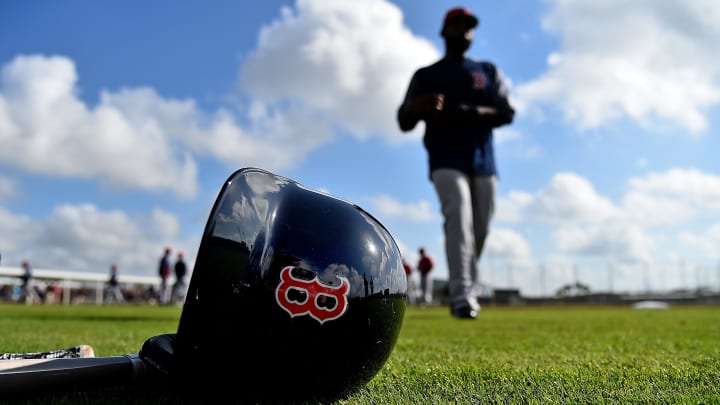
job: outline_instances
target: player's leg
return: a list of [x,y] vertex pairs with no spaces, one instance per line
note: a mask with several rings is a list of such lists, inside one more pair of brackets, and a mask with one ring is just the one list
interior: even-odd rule
[[[496,176],[482,176],[473,178],[472,187],[473,216],[475,247],[475,262],[478,263],[481,258],[487,236],[489,232],[490,223],[494,213],[495,199],[497,180]],[[472,275],[473,283],[477,285],[481,281],[477,279],[479,271],[475,271]]]
[[425,295],[424,299],[426,304],[432,304],[433,298],[433,281],[430,273],[428,273],[425,277]]
[[449,277],[449,291],[453,315],[464,318],[474,318],[479,307],[475,295],[472,275],[477,272],[475,257],[475,245],[471,201],[471,191],[468,177],[460,171],[449,169],[440,169],[433,171],[431,176],[439,199],[444,220],[445,245]]

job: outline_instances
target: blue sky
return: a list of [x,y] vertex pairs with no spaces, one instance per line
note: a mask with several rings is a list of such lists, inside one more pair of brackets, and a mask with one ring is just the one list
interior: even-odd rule
[[717,134],[720,121],[720,3],[713,0],[651,0],[467,2],[424,0],[315,0],[246,2],[230,1],[8,1],[0,3],[0,248],[3,266],[17,266],[26,258],[37,268],[107,273],[111,263],[118,263],[120,274],[155,275],[157,261],[165,245],[184,252],[192,266],[209,210],[224,180],[243,166],[263,168],[359,204],[386,225],[413,264],[422,245],[436,258],[435,278],[447,278],[441,220],[421,143],[422,123],[411,133],[400,133],[394,118],[412,71],[441,57],[440,23],[445,10],[461,4],[472,9],[481,19],[469,56],[495,61],[510,84],[516,122],[496,132],[500,176],[496,213],[480,268],[483,282],[499,288],[516,287],[525,295],[550,294],[564,284],[579,280],[597,291],[720,287],[720,145]]

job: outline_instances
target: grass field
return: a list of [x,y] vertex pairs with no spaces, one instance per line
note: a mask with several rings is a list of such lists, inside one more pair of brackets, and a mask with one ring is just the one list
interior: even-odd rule
[[[339,404],[544,404],[551,403],[574,404],[720,404],[720,306],[678,306],[665,310],[634,310],[629,307],[579,306],[549,306],[545,307],[485,307],[476,321],[454,320],[444,307],[408,307],[400,337],[390,358],[378,375],[365,387]],[[97,357],[138,352],[143,342],[153,335],[176,332],[181,308],[125,306],[44,306],[0,305],[0,352],[32,352],[83,344],[92,344]],[[80,393],[46,398],[28,403],[172,403],[164,397],[140,398],[121,390],[107,390],[102,392]]]

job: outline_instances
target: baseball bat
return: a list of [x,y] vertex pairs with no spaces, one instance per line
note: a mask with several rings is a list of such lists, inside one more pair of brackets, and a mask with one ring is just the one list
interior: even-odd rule
[[[77,345],[77,346],[42,352],[14,353],[0,353],[0,360],[36,359],[66,358],[91,357],[95,357],[93,348],[89,345]],[[2,369],[2,363],[0,363],[0,369]]]
[[0,398],[16,396],[38,395],[70,390],[74,387],[88,387],[97,388],[116,385],[127,385],[145,381],[150,370],[138,354],[127,354],[125,355],[98,357],[37,358],[20,358],[8,360],[0,360]]

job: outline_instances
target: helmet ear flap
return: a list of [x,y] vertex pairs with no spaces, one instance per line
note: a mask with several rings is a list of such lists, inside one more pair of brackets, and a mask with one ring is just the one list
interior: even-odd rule
[[147,364],[149,365],[151,369],[165,379],[172,373],[175,368],[174,346],[176,337],[175,333],[154,336],[145,341],[139,353],[139,357]]

